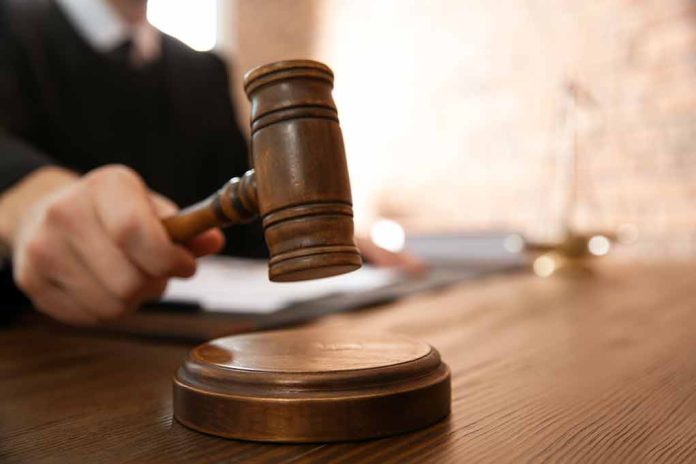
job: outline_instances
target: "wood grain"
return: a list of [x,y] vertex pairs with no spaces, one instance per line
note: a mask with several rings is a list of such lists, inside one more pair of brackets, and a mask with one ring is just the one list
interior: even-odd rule
[[287,60],[256,67],[245,74],[244,85],[251,104],[251,151],[254,168],[240,178],[234,178],[210,197],[161,221],[170,237],[180,243],[185,243],[209,228],[243,223],[261,215],[265,240],[270,253],[269,276],[270,281],[287,282],[315,279],[351,272],[361,267],[362,260],[354,241],[353,213],[350,183],[342,134],[338,118],[338,112],[332,96],[334,76],[330,68],[319,62],[308,60]]
[[173,389],[173,416],[181,423],[195,430],[227,438],[282,443],[344,442],[390,436],[427,427],[449,416],[451,399],[451,373],[442,361],[436,349],[420,341],[386,332],[372,333],[367,330],[319,329],[295,328],[219,338],[195,347],[175,375]]
[[450,419],[418,432],[372,441],[323,445],[273,445],[227,440],[196,433],[172,421],[170,380],[173,373],[191,346],[73,334],[29,325],[0,330],[0,460],[4,463],[62,462],[330,462],[334,463],[381,462],[696,462],[696,452],[696,263],[638,265],[605,262],[593,280],[540,279],[527,275],[493,277],[376,309],[329,317],[315,323],[314,327],[366,327],[403,333],[436,346],[452,371],[453,403]]

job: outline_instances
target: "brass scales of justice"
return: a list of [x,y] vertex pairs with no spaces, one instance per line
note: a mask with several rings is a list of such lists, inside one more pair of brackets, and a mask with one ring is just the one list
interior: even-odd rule
[[[175,419],[189,428],[227,438],[275,442],[326,442],[375,438],[415,430],[437,422],[449,415],[451,398],[450,371],[435,348],[425,343],[393,334],[352,331],[298,329],[255,333],[220,338],[193,348],[173,378],[173,406]],[[291,60],[260,66],[245,74],[244,87],[251,104],[251,144],[254,169],[230,181],[209,198],[162,222],[173,240],[184,243],[208,228],[243,223],[260,215],[270,255],[269,279],[279,283],[321,278],[351,272],[361,267],[362,261],[355,243],[350,185],[343,141],[332,93],[333,73],[325,64],[307,60]]]

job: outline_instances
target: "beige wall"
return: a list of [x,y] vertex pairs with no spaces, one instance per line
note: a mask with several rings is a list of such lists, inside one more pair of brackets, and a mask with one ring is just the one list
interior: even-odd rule
[[248,130],[248,104],[242,88],[243,73],[256,66],[278,60],[300,58],[317,58],[313,52],[316,36],[316,28],[320,20],[318,16],[320,0],[218,0],[220,14],[219,29],[219,47],[233,67],[233,89],[239,109],[239,118],[244,128]]
[[[359,224],[366,227],[377,215],[397,218],[412,230],[442,230],[514,228],[540,238],[559,232],[569,185],[567,162],[574,149],[578,154],[578,206],[571,220],[579,228],[612,228],[627,222],[637,224],[641,235],[636,251],[647,253],[696,254],[696,15],[696,6],[690,0],[596,0],[580,2],[572,0],[427,0],[240,0],[226,3],[229,53],[235,57],[237,73],[253,65],[282,58],[311,57],[325,61],[336,70],[336,98],[347,144]],[[567,87],[573,83],[579,95],[574,111]]]

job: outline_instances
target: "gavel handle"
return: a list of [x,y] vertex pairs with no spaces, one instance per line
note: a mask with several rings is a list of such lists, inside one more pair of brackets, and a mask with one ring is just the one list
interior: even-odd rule
[[235,177],[225,184],[220,190],[204,200],[182,210],[176,215],[166,218],[162,222],[171,239],[178,243],[186,243],[201,233],[213,227],[225,227],[230,225],[246,223],[254,219],[258,211],[258,204],[256,192],[255,176],[254,169],[248,171],[241,178]]

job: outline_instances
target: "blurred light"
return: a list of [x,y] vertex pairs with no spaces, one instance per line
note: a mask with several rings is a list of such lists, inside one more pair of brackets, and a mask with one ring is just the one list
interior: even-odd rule
[[608,238],[602,235],[596,235],[591,238],[588,242],[588,249],[590,253],[596,256],[602,256],[607,254],[611,248],[611,244]]
[[555,271],[557,267],[556,259],[553,255],[549,254],[545,254],[538,257],[534,260],[533,265],[533,270],[536,275],[540,277],[548,277],[552,275]]
[[634,243],[638,238],[639,233],[637,227],[633,224],[629,223],[625,223],[618,227],[617,232],[618,239],[621,243],[628,244]]
[[508,252],[513,253],[520,253],[524,248],[525,243],[524,239],[521,235],[517,234],[511,234],[505,238],[504,243],[504,247]]
[[405,243],[405,232],[402,226],[398,223],[392,220],[386,219],[379,219],[372,225],[370,232],[371,239],[377,246],[393,252],[397,252],[403,250]]
[[148,19],[153,25],[164,32],[177,38],[194,49],[201,51],[211,50],[216,45],[217,31],[217,0],[149,0],[147,13]]

